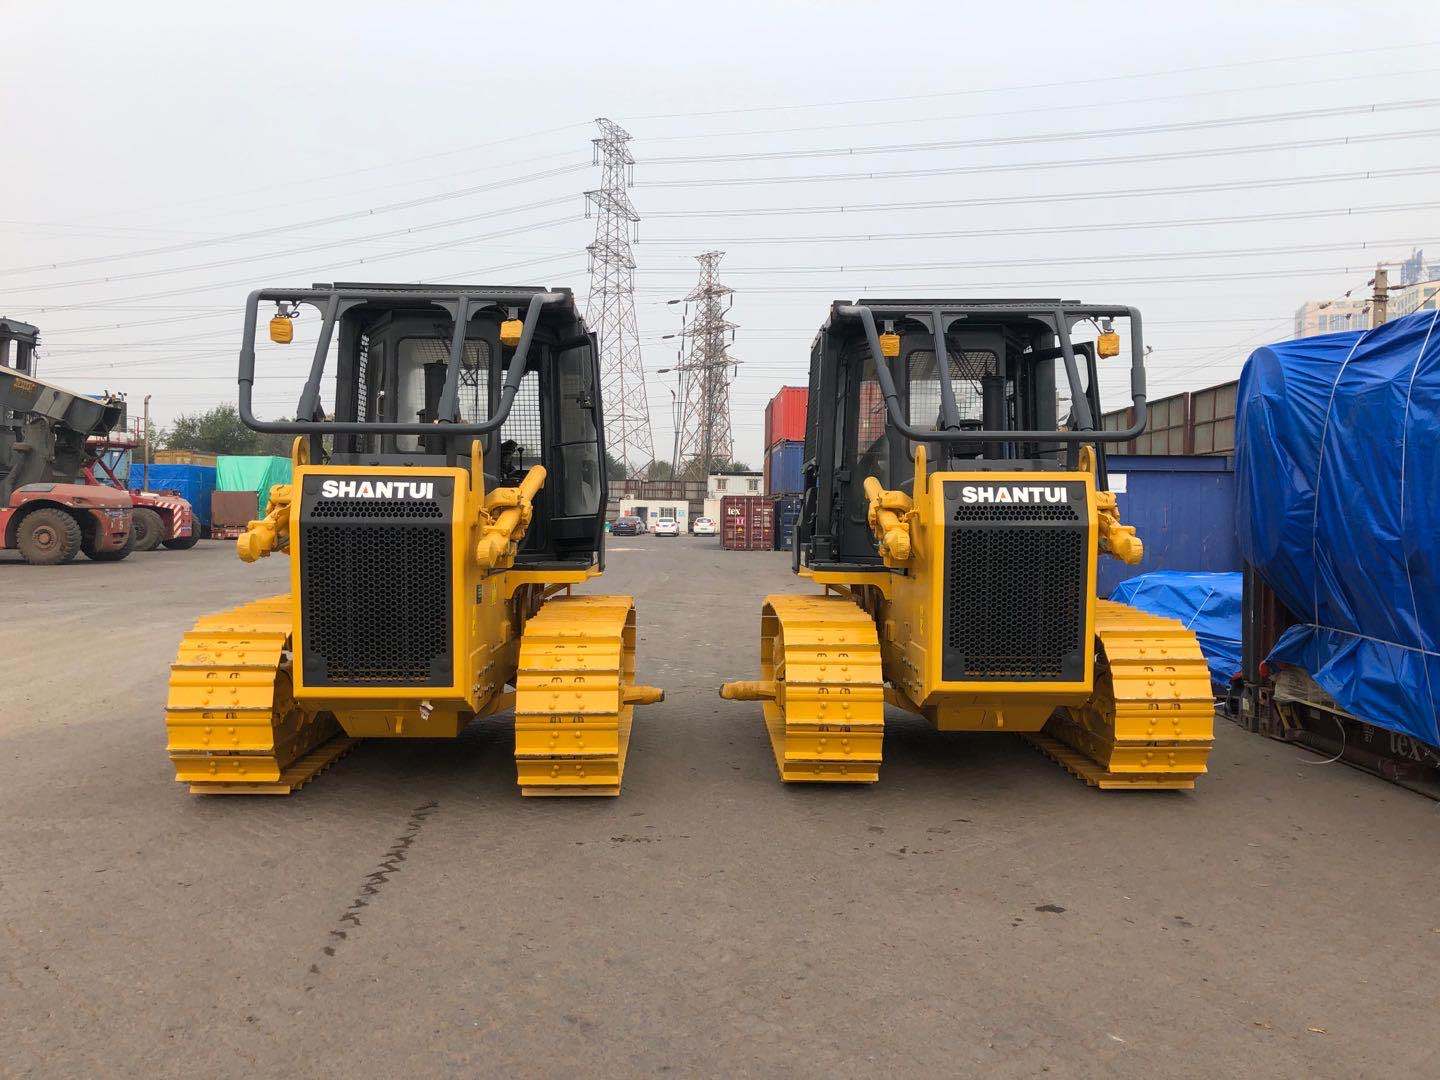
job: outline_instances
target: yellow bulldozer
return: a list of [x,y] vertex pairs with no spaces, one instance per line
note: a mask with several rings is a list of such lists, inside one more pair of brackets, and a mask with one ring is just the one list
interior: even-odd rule
[[[761,615],[760,680],[725,684],[723,698],[760,701],[781,779],[800,782],[873,782],[880,776],[886,704],[923,716],[940,731],[1020,733],[1083,781],[1103,789],[1189,789],[1204,771],[1212,742],[1213,705],[1208,671],[1194,634],[1180,623],[1095,597],[1097,559],[1103,554],[1136,564],[1144,552],[1134,529],[1121,523],[1107,477],[1105,445],[1134,439],[1145,428],[1146,396],[1141,316],[1134,308],[1039,300],[881,300],[834,303],[812,349],[803,501],[793,543],[795,571],[823,588],[823,594],[777,594],[765,598]],[[1101,429],[1100,362],[1119,355],[1121,329],[1128,329],[1133,423],[1123,431]]]
[[[475,718],[514,710],[517,781],[526,795],[617,795],[620,789],[634,706],[661,700],[660,690],[635,684],[636,621],[632,597],[571,594],[603,569],[607,476],[597,345],[567,290],[335,283],[304,289],[263,289],[249,295],[239,370],[239,413],[254,431],[293,435],[293,482],[272,488],[268,512],[236,540],[240,558],[248,562],[279,552],[289,556],[290,592],[202,618],[184,638],[171,672],[167,711],[168,749],[178,780],[200,794],[289,794],[363,738],[454,738]],[[271,303],[270,340],[288,345],[301,312],[319,315],[315,347],[293,421],[258,421],[252,408],[260,305]]]

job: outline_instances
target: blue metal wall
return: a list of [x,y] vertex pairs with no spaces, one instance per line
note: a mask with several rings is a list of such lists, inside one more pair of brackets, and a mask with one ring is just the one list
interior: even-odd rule
[[1112,490],[1123,485],[1125,490],[1117,495],[1121,521],[1135,526],[1146,550],[1142,563],[1132,567],[1104,554],[1100,556],[1096,594],[1105,598],[1120,581],[1154,570],[1223,572],[1242,569],[1235,524],[1235,482],[1232,461],[1229,457],[1188,455],[1111,455],[1106,456]]

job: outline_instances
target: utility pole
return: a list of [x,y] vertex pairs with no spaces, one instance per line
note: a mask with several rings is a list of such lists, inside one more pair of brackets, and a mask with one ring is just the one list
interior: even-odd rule
[[724,252],[710,251],[696,257],[701,267],[699,283],[683,300],[696,306],[684,332],[691,345],[683,361],[675,366],[681,377],[681,412],[673,468],[678,477],[687,458],[696,457],[701,462],[703,480],[709,476],[717,460],[729,461],[734,457],[730,413],[730,378],[737,361],[727,353],[728,339],[737,326],[726,319],[733,290],[717,282],[717,269]]
[[151,448],[149,410],[151,395],[147,393],[143,399],[143,419],[144,427],[142,456],[142,490],[148,490],[148,472],[151,456]]
[[588,217],[593,211],[597,221],[594,241],[588,247],[591,280],[585,320],[599,341],[601,396],[604,405],[607,447],[624,463],[627,479],[641,478],[655,456],[634,301],[634,261],[631,244],[637,233],[639,218],[626,191],[633,182],[634,159],[627,147],[632,137],[611,119],[598,118],[599,136],[593,140],[594,163],[602,168],[600,187],[586,193]]
[[1374,289],[1372,300],[1372,328],[1379,327],[1387,321],[1388,315],[1388,270],[1382,265],[1377,265],[1373,282]]

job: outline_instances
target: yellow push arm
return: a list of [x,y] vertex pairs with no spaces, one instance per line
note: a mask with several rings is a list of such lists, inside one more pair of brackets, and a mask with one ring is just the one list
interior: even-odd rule
[[518,486],[491,490],[478,516],[481,532],[475,554],[477,563],[485,570],[512,565],[516,547],[525,534],[533,516],[533,499],[543,485],[546,475],[545,467],[537,465],[530,468]]
[[[1097,523],[1099,548],[1129,565],[1139,564],[1143,557],[1143,544],[1136,534],[1135,527],[1120,523],[1117,498],[1114,492],[1096,490]],[[1083,446],[1078,454],[1078,468],[1082,471],[1097,474],[1097,458],[1093,447]]]
[[1143,543],[1138,537],[1134,526],[1122,524],[1119,518],[1117,499],[1113,492],[1096,491],[1096,501],[1100,548],[1129,565],[1139,564],[1143,557]]
[[904,492],[884,490],[876,477],[865,477],[863,484],[865,493],[869,501],[868,522],[877,540],[881,555],[896,562],[908,561],[911,554],[910,520],[913,516],[912,500]]
[[289,521],[293,487],[288,484],[278,484],[271,487],[269,506],[266,514],[262,519],[249,522],[246,531],[238,537],[236,543],[238,556],[242,561],[250,563],[277,550],[288,553],[289,543]]

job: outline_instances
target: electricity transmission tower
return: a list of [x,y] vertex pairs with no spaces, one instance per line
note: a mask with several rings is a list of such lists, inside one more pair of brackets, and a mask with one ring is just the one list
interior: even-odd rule
[[633,181],[633,158],[628,147],[632,137],[611,119],[598,118],[599,137],[593,139],[594,161],[602,170],[599,189],[586,192],[587,216],[593,211],[597,221],[594,241],[587,247],[591,278],[586,320],[599,341],[602,397],[605,413],[607,451],[624,463],[627,478],[642,477],[655,457],[634,301],[634,261],[631,244],[639,218],[625,190]]
[[710,251],[696,257],[701,267],[699,283],[684,299],[696,306],[682,333],[690,345],[683,361],[676,366],[681,380],[681,410],[672,469],[677,477],[691,460],[700,462],[700,479],[709,475],[717,463],[732,461],[733,451],[730,412],[730,379],[737,362],[727,354],[728,337],[737,327],[726,319],[732,290],[717,281],[717,269],[724,252]]

